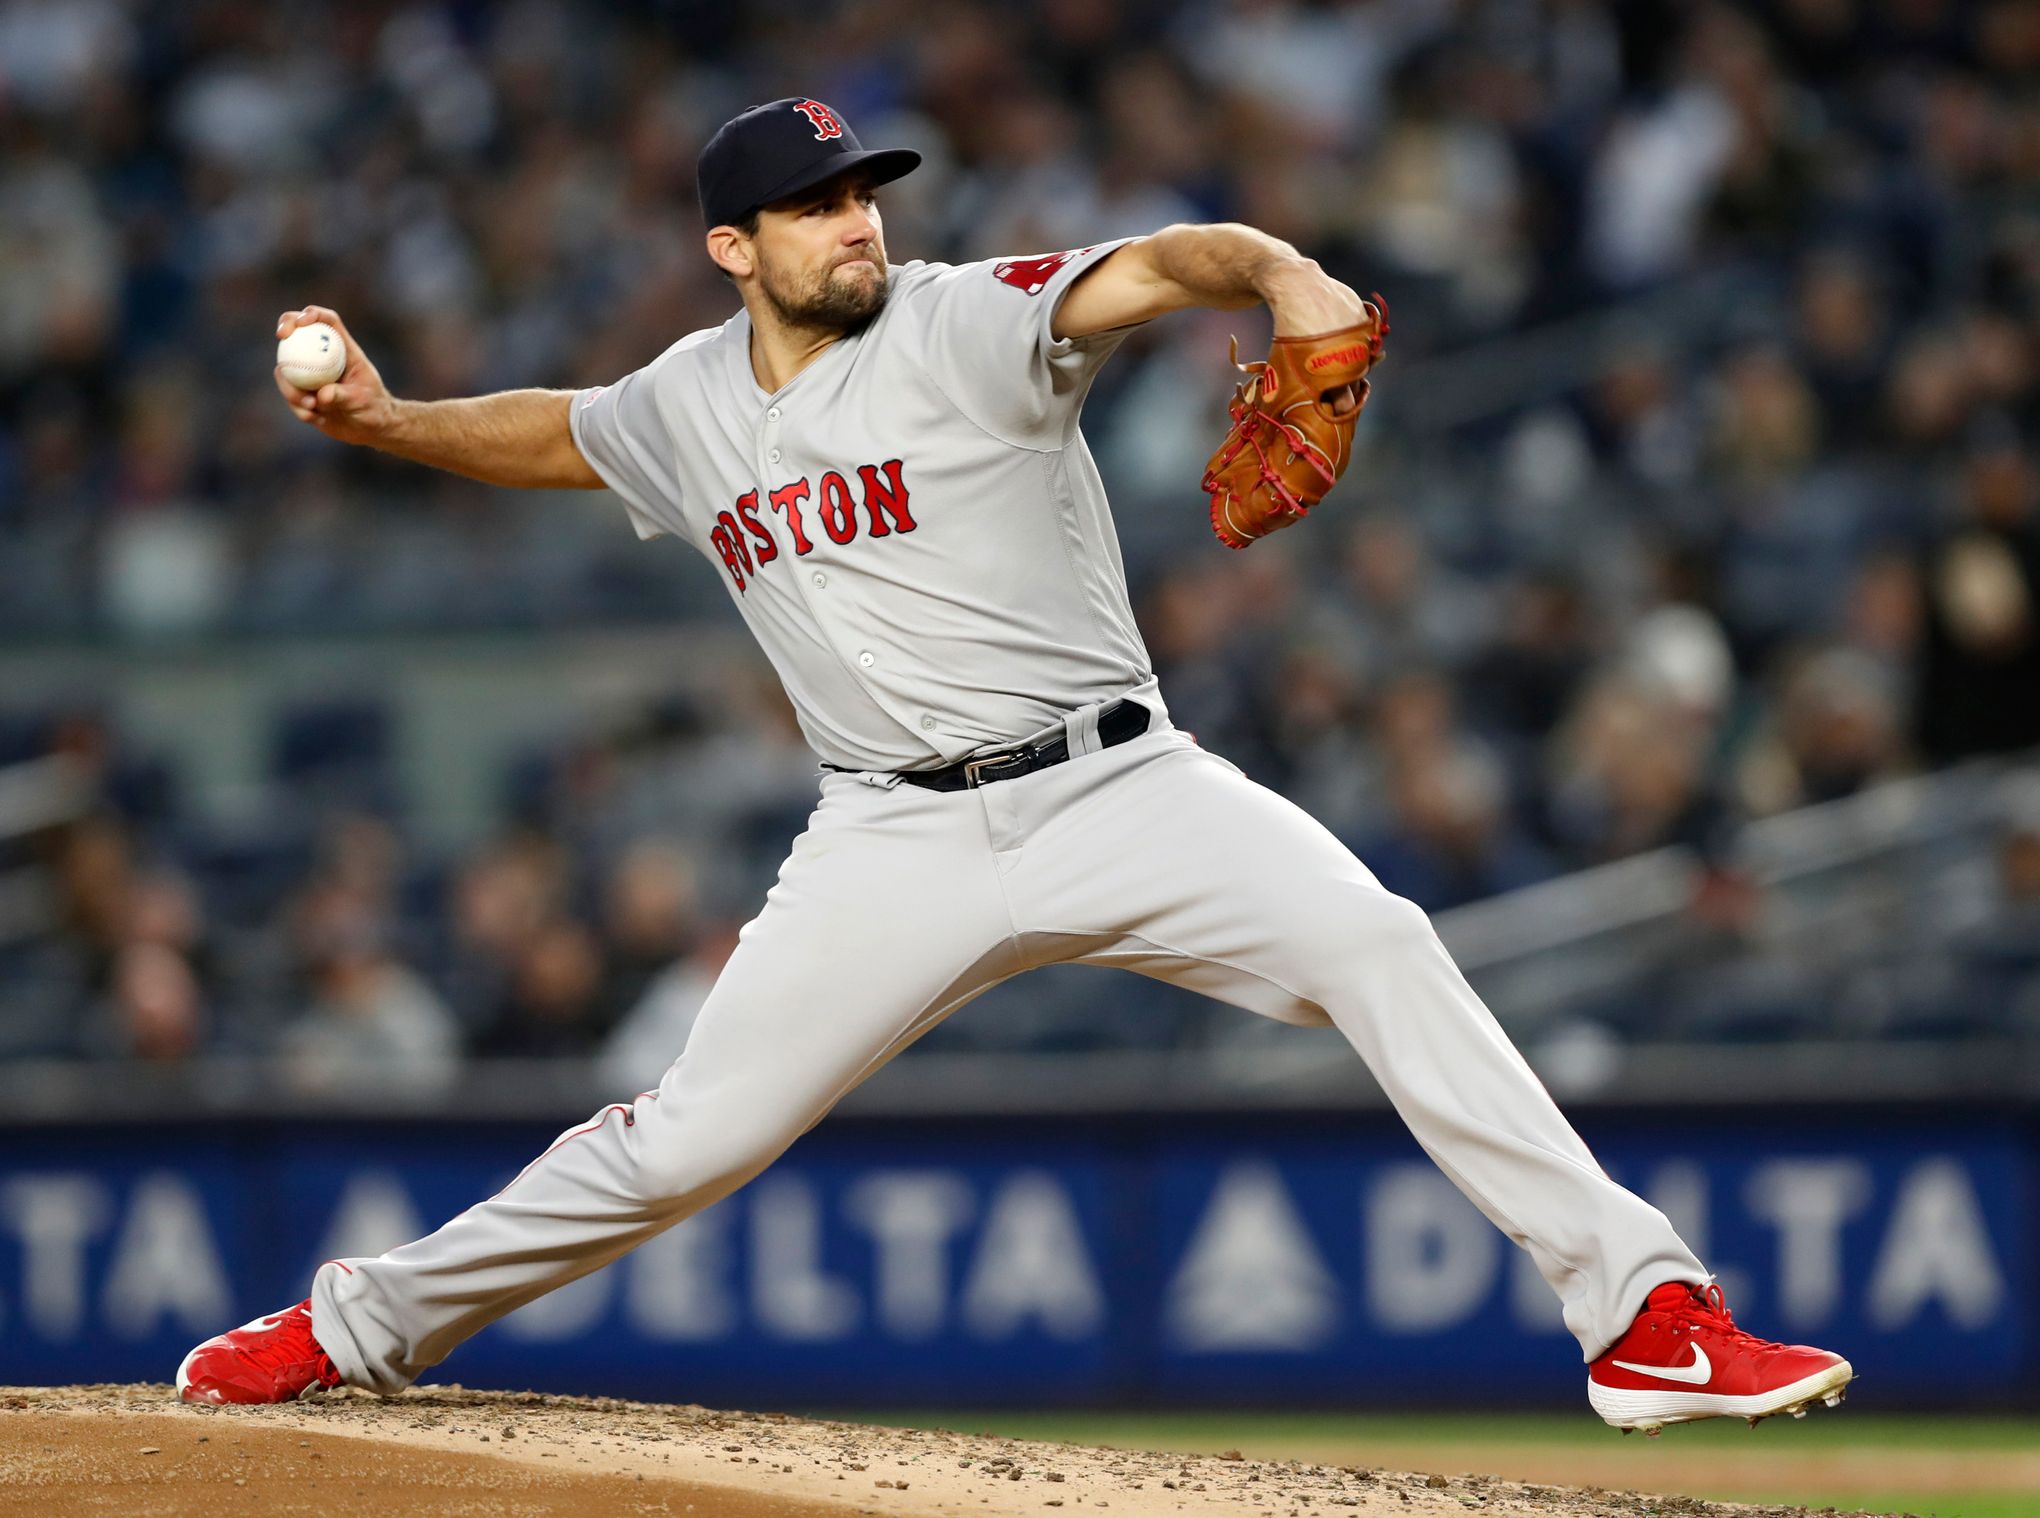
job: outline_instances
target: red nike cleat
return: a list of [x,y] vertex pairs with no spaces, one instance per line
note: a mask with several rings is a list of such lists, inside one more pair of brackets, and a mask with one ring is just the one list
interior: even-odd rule
[[185,1358],[178,1368],[176,1383],[179,1396],[185,1401],[218,1404],[267,1404],[293,1400],[342,1383],[340,1375],[313,1335],[309,1299],[295,1306],[200,1343]]
[[1655,1436],[1665,1424],[1723,1416],[1746,1417],[1753,1424],[1780,1411],[1803,1417],[1806,1405],[1817,1400],[1838,1406],[1855,1372],[1847,1361],[1828,1351],[1761,1340],[1735,1326],[1719,1287],[1673,1282],[1656,1287],[1625,1336],[1590,1365],[1589,1402],[1608,1424],[1626,1432],[1638,1429]]

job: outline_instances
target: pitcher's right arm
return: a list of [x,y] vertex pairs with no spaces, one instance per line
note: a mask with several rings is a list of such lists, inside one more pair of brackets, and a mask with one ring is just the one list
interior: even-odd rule
[[347,343],[347,365],[340,378],[312,393],[297,389],[276,372],[277,387],[298,418],[337,440],[366,446],[489,483],[523,488],[602,489],[605,483],[578,450],[570,432],[569,411],[573,392],[527,389],[469,398],[424,402],[395,398],[339,316],[328,308],[313,306],[281,315],[276,329],[279,340],[301,324],[322,321],[338,330]]

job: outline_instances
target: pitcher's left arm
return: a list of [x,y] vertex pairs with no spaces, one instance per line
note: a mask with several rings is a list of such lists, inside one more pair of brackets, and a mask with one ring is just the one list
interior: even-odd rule
[[1357,294],[1287,243],[1241,223],[1173,225],[1118,249],[1082,275],[1063,298],[1055,316],[1052,334],[1061,341],[1143,322],[1172,311],[1195,307],[1230,310],[1266,303],[1274,315],[1276,336],[1316,335],[1349,327],[1365,319],[1365,304]]
[[1236,549],[1302,519],[1342,476],[1350,457],[1354,426],[1369,394],[1368,372],[1380,357],[1387,328],[1385,309],[1360,297],[1290,245],[1248,226],[1223,224],[1206,226],[1177,225],[1114,250],[1072,283],[1055,315],[1053,334],[1062,340],[1119,328],[1187,307],[1238,309],[1265,302],[1273,315],[1275,338],[1266,360],[1239,366],[1246,377],[1230,405],[1233,425],[1208,463],[1201,483],[1210,498],[1212,528],[1223,543]]

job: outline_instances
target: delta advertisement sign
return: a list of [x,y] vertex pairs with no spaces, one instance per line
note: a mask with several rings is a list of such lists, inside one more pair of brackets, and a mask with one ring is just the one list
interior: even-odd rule
[[[1397,1130],[1376,1123],[1321,1130],[1165,1120],[1140,1128],[825,1125],[752,1186],[598,1273],[527,1307],[475,1338],[434,1375],[470,1384],[781,1407],[925,1401],[1272,1403],[1548,1402],[1580,1393],[1581,1357],[1536,1271]],[[195,1134],[0,1130],[0,1384],[167,1379],[190,1342],[300,1298],[321,1259],[369,1254],[419,1235],[499,1186],[553,1136],[546,1129],[393,1126],[368,1134],[283,1125],[229,1140]],[[1740,1320],[1766,1335],[1838,1348],[1858,1366],[1862,1394],[1915,1404],[2005,1399],[2034,1389],[2034,1155],[2021,1129],[1980,1124],[1865,1126],[1804,1137],[1632,1128],[1588,1134],[1609,1171],[1663,1208],[1721,1279]]]

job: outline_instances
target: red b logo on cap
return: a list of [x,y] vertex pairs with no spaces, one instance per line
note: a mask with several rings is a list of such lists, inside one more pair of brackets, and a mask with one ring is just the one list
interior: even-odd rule
[[793,108],[805,115],[815,128],[816,140],[827,140],[840,138],[843,134],[842,122],[829,107],[815,100],[807,99],[795,103]]

